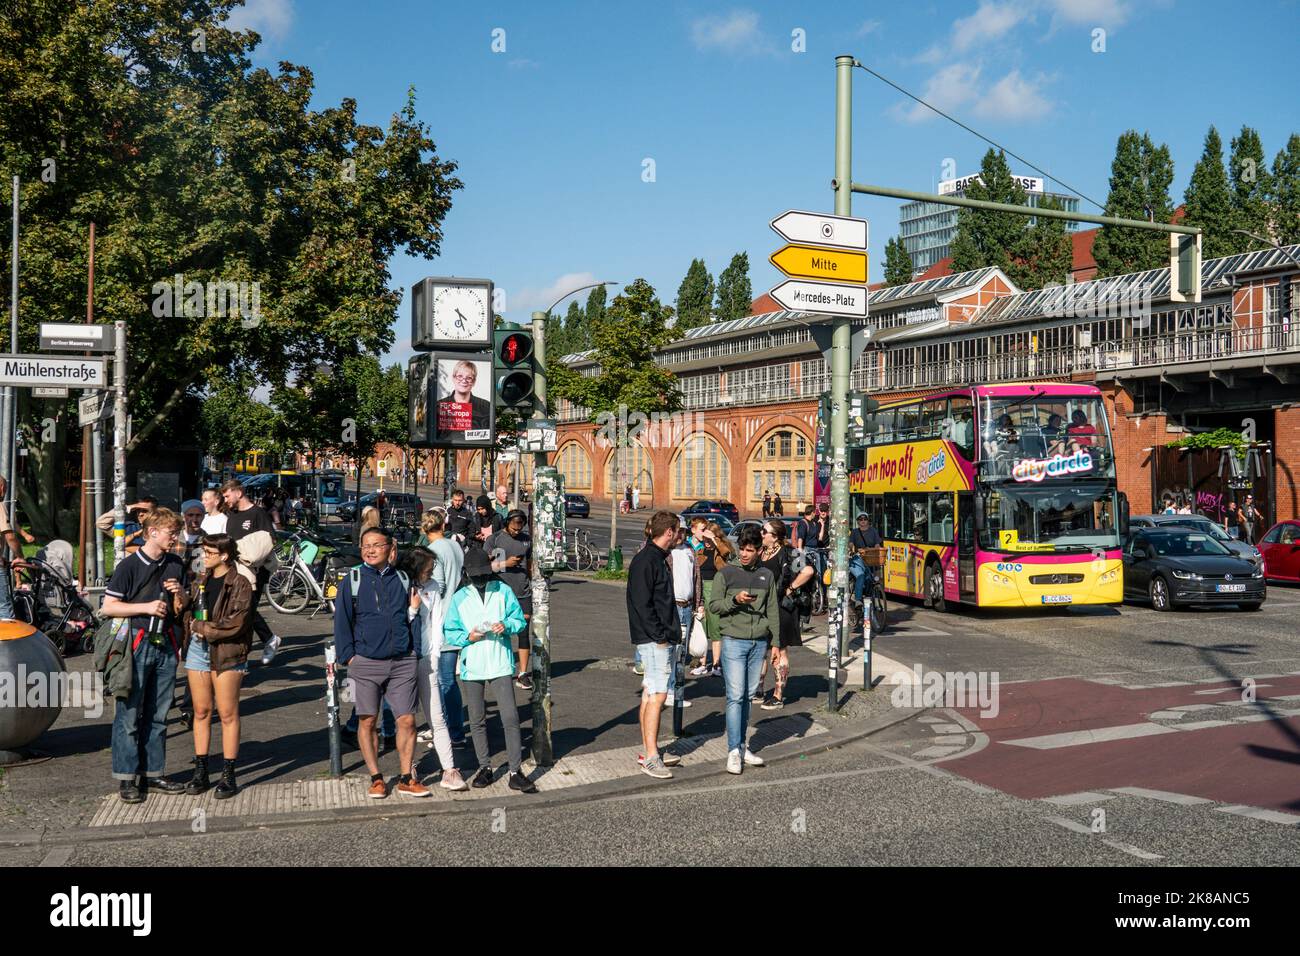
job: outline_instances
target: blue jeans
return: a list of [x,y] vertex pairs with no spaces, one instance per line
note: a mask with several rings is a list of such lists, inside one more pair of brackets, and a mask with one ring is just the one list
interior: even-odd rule
[[438,677],[449,736],[455,744],[465,741],[464,706],[461,691],[456,678],[456,671],[459,655],[458,650],[448,651],[444,650],[439,654],[438,669]]
[[[176,676],[177,660],[170,642],[160,648],[146,640],[141,641],[133,656],[132,688],[126,700],[115,700],[115,712],[111,735],[111,755],[112,777],[118,780],[133,780],[141,773],[150,778],[162,777],[165,765],[166,717],[171,705]],[[133,640],[133,635],[129,633],[126,640]]]
[[762,664],[768,649],[768,643],[764,641],[739,639],[723,637],[721,659],[726,696],[726,727],[728,751],[744,749],[746,732],[750,709],[750,699],[758,689]]
[[0,568],[0,619],[12,619],[14,615],[12,596],[10,572],[7,566]]
[[855,555],[850,559],[849,568],[849,573],[853,580],[854,597],[859,604],[863,602],[866,585],[872,581],[874,572],[864,564],[861,558]]

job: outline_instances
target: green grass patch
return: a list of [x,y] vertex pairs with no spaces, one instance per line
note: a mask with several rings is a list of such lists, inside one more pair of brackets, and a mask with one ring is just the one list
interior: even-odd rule
[[599,580],[612,580],[627,581],[627,574],[626,570],[619,570],[603,569],[596,572],[594,577]]

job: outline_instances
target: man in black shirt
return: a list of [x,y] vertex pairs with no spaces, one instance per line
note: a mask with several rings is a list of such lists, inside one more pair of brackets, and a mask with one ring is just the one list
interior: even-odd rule
[[504,522],[500,515],[493,509],[491,498],[485,494],[479,496],[476,501],[476,511],[470,528],[474,533],[474,543],[482,547],[503,528]]
[[164,779],[167,710],[171,707],[180,645],[174,630],[177,619],[173,596],[180,592],[184,568],[180,557],[172,553],[183,521],[170,509],[156,508],[143,518],[143,545],[117,565],[107,585],[101,609],[102,616],[123,619],[116,639],[132,642],[132,684],[128,698],[116,702],[111,741],[112,776],[119,781],[119,796],[126,803],[139,803],[146,799],[148,786],[168,794],[184,792],[184,784]]
[[673,646],[680,643],[682,638],[669,565],[669,549],[679,526],[677,515],[661,510],[653,515],[649,524],[649,539],[629,564],[626,595],[631,641],[636,646],[644,668],[642,697],[639,715],[645,757],[641,771],[658,779],[672,778],[666,765],[680,763],[680,758],[666,753],[661,756],[657,742],[661,715],[668,690]]
[[452,493],[450,503],[446,511],[445,533],[448,537],[457,538],[463,547],[468,545],[469,540],[477,529],[475,512],[467,505],[465,493],[462,489],[456,488]]
[[258,608],[271,571],[266,566],[274,546],[274,525],[267,513],[248,499],[240,481],[232,479],[221,486],[221,492],[228,509],[226,532],[235,542],[239,551],[240,561],[256,574],[256,586],[252,601],[254,631],[263,642],[264,648],[261,663],[266,666],[271,663],[282,642],[280,637],[274,634]]

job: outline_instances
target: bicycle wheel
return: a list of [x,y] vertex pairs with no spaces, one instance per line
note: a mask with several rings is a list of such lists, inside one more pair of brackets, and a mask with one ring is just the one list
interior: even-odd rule
[[886,597],[883,587],[877,579],[873,585],[869,600],[869,604],[871,616],[871,622],[873,633],[878,633],[884,629],[887,618],[887,608]]
[[301,612],[306,606],[311,596],[311,588],[298,569],[279,569],[272,574],[267,583],[266,595],[274,608],[281,613],[294,614]]
[[826,597],[824,589],[820,586],[816,586],[813,591],[811,615],[815,616],[819,616],[826,611]]
[[588,571],[592,570],[595,563],[595,556],[593,550],[588,546],[584,544],[576,545],[575,551],[577,556],[578,571]]

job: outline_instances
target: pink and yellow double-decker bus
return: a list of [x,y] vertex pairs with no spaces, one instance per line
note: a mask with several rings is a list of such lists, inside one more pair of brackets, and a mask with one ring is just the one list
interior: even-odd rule
[[991,607],[1045,607],[1080,604],[1119,605],[1123,600],[1121,547],[1128,520],[1128,502],[1116,489],[1115,464],[1106,414],[1097,387],[1062,383],[986,385],[940,392],[920,398],[883,404],[853,423],[850,484],[854,514],[869,513],[887,548],[883,585],[889,593],[920,598],[941,611],[951,604]]

